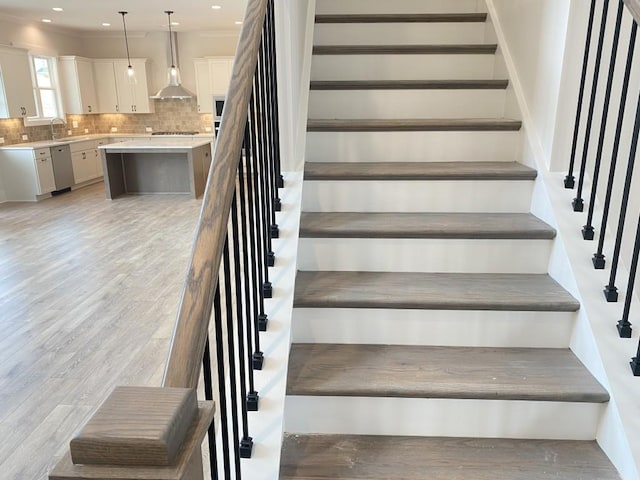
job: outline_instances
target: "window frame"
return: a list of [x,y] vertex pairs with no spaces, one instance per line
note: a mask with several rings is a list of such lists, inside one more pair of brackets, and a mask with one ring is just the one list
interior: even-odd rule
[[[36,106],[36,116],[28,117],[24,117],[24,126],[34,126],[49,125],[52,119],[57,118],[64,118],[64,112],[62,107],[60,87],[57,65],[57,57],[51,55],[35,53],[29,53],[29,59],[31,74],[32,90]],[[51,83],[51,87],[39,87],[37,81],[35,63],[35,59],[45,59],[49,65]],[[40,92],[44,90],[52,91],[55,99],[55,103],[57,112],[56,116],[52,116],[46,117],[42,115],[43,110]]]

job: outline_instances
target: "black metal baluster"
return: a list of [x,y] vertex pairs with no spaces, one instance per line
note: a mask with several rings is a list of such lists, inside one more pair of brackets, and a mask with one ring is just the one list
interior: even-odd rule
[[216,352],[218,376],[218,384],[220,404],[219,408],[221,417],[221,435],[225,480],[231,480],[231,467],[229,447],[229,439],[227,402],[225,372],[224,371],[224,350],[222,336],[222,314],[220,292],[220,281],[218,281],[218,285],[215,292],[213,307],[213,317],[215,329],[216,343]]
[[621,338],[631,338],[632,332],[632,325],[629,320],[630,311],[632,298],[633,298],[634,288],[638,262],[638,257],[640,253],[640,216],[638,222],[631,264],[628,284],[625,299],[622,318],[617,324],[618,331]]
[[582,212],[584,208],[584,203],[582,197],[588,152],[589,143],[591,138],[591,132],[593,121],[593,116],[595,107],[603,46],[606,29],[609,0],[604,0],[602,17],[599,35],[599,39],[595,63],[591,95],[587,119],[585,136],[580,169],[579,176],[577,195],[572,202],[573,210],[578,212]]
[[[268,98],[269,94],[269,76],[267,70],[267,53],[266,18],[265,19],[265,28],[263,32],[262,40],[258,60],[258,67],[261,85],[260,94],[260,104],[262,125],[263,141],[261,146],[264,155],[261,157],[262,163],[262,176],[263,186],[267,201],[265,205],[266,209],[266,218],[268,223],[266,223],[268,244],[267,243],[268,259],[267,266],[275,266],[275,255],[272,248],[272,238],[277,238],[279,235],[279,230],[275,220],[275,197],[277,196],[274,192],[275,183],[270,166],[272,161],[272,153],[271,149],[272,141],[272,136]],[[272,291],[271,284],[266,285],[265,298],[272,298]]]
[[624,78],[623,83],[620,106],[617,120],[617,124],[610,165],[602,219],[597,252],[594,255],[592,261],[595,269],[605,269],[605,258],[603,251],[609,213],[617,163],[621,134],[624,122],[629,83],[631,72],[635,47],[637,31],[637,25],[634,20],[632,25]]
[[250,254],[253,252],[253,244],[250,238],[252,225],[247,225],[247,211],[251,201],[249,193],[250,184],[245,174],[245,163],[251,155],[249,139],[249,121],[245,129],[245,157],[240,160],[238,174],[240,194],[240,206],[241,226],[243,243],[242,247],[243,251],[243,274],[245,281],[245,286],[244,290],[246,309],[246,343],[247,347],[246,354],[249,367],[248,370],[248,376],[249,392],[246,397],[247,411],[257,411],[259,406],[259,397],[258,393],[255,389],[252,354],[253,350],[252,330],[254,326],[253,319],[258,316],[257,301],[252,304],[251,297],[251,292],[255,293],[258,283],[257,281],[252,281],[251,272],[249,265],[252,264],[255,270],[255,262]]
[[575,178],[573,174],[575,163],[575,159],[578,140],[580,123],[582,111],[583,102],[590,50],[595,11],[596,4],[596,0],[592,0],[591,3],[584,56],[582,70],[576,118],[574,129],[572,148],[568,173],[564,181],[565,188],[573,189],[575,185]]
[[[213,380],[211,366],[210,345],[209,338],[207,337],[203,359],[203,374],[205,398],[206,400],[213,401],[213,393],[212,384]],[[217,463],[217,451],[215,439],[215,427],[213,419],[208,429],[208,435],[209,457],[211,480],[218,480]]]
[[255,259],[253,263],[253,273],[257,283],[253,291],[254,301],[259,313],[255,319],[254,338],[254,352],[252,356],[252,364],[254,369],[261,370],[263,365],[264,358],[260,348],[259,332],[262,324],[266,330],[268,319],[264,310],[264,298],[263,287],[264,283],[263,258],[266,252],[263,248],[262,237],[262,228],[259,185],[259,173],[257,155],[257,135],[256,128],[258,120],[256,110],[256,83],[254,79],[254,91],[250,104],[250,125],[249,148],[252,154],[249,158],[252,171],[247,173],[252,176],[251,181],[247,182],[251,195],[250,210],[250,221],[252,225],[251,236],[254,247]]
[[[279,123],[278,87],[277,74],[277,48],[275,26],[275,8],[273,0],[269,0],[269,7],[271,22],[272,50],[272,54],[270,58],[272,63],[273,87],[272,96],[273,94],[273,103],[275,134],[274,142],[275,146],[275,163],[277,188],[284,188],[284,181],[281,170],[280,134]],[[282,206],[277,204],[277,208]]]
[[640,133],[640,95],[639,97],[636,109],[635,120],[630,153],[621,203],[616,239],[613,256],[609,283],[605,288],[604,293],[608,302],[616,302],[618,298],[618,290],[615,285],[616,278],[622,240],[630,190],[639,135]]
[[230,413],[232,423],[234,460],[236,479],[241,479],[240,456],[240,444],[238,415],[237,384],[235,360],[234,335],[234,314],[233,309],[232,286],[229,245],[229,235],[228,233],[223,252],[223,260],[225,291],[225,300],[227,335],[228,363],[229,367]]
[[[259,172],[261,200],[260,204],[261,208],[261,220],[263,247],[266,253],[264,267],[264,273],[263,294],[264,298],[272,298],[272,285],[269,279],[268,266],[275,262],[275,257],[271,249],[271,236],[269,224],[271,205],[271,196],[268,190],[268,173],[266,169],[267,146],[266,145],[267,140],[266,136],[264,102],[264,79],[262,55],[259,55],[258,61],[256,82],[257,86],[256,90],[257,134],[257,147],[259,147],[259,154],[257,170]],[[260,50],[262,52],[263,46],[262,42]]]
[[638,349],[635,357],[633,357],[631,362],[630,363],[632,371],[635,377],[636,376],[640,376],[640,343],[639,341]]
[[275,113],[274,105],[277,93],[274,81],[274,56],[275,50],[273,28],[272,13],[271,9],[272,5],[269,1],[265,21],[265,26],[266,50],[267,54],[266,61],[266,69],[268,73],[268,91],[267,99],[269,130],[270,128],[270,174],[273,191],[273,204],[272,233],[273,238],[279,238],[279,231],[277,225],[275,211],[281,211],[281,201],[279,197],[279,171],[277,167],[279,160],[276,148],[278,143],[277,134],[277,117]]
[[[240,242],[239,240],[240,232],[238,221],[238,204],[240,193],[238,185],[233,199],[231,213],[234,261],[235,296],[237,319],[238,369],[239,374],[240,396],[240,403],[243,435],[240,441],[240,456],[243,458],[250,458],[252,453],[253,445],[253,440],[249,433],[248,419],[246,399],[247,393],[246,389],[247,373],[246,374],[247,364],[245,355],[244,340],[245,342],[243,323],[245,319],[243,305],[243,301]],[[239,172],[241,167],[242,159],[240,159],[239,166]],[[238,181],[241,181],[239,174]]]
[[601,163],[605,137],[613,82],[619,42],[622,17],[625,8],[623,0],[619,0],[610,62],[605,96],[601,121],[599,139],[594,167],[587,220],[587,224],[582,228],[582,235],[585,240],[594,240],[593,218]]

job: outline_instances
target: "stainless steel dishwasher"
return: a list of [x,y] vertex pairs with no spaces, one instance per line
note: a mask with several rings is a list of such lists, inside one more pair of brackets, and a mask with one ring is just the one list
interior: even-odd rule
[[74,184],[74,180],[70,148],[69,144],[52,147],[50,148],[52,160],[56,191],[65,190],[70,188]]

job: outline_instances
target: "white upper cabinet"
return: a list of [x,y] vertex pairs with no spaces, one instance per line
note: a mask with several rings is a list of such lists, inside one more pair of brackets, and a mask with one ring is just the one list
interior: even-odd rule
[[206,59],[197,59],[194,63],[195,67],[196,83],[196,90],[198,109],[198,113],[213,113],[213,95],[211,83],[211,78],[209,68],[209,61]]
[[2,88],[0,88],[0,94],[4,95],[0,102],[0,118],[18,118],[36,115],[36,109],[33,91],[30,67],[28,53],[26,50],[17,48],[0,46],[0,75],[2,83]]
[[118,93],[117,91],[113,60],[96,60],[93,61],[93,67],[98,107],[98,113],[119,113],[119,108]]
[[127,60],[94,59],[93,65],[99,113],[154,113],[154,102],[150,99],[147,70],[147,61],[143,59],[132,59],[131,63],[135,73],[135,83],[131,82],[127,72],[128,64]]
[[147,72],[147,61],[143,59],[131,59],[131,64],[135,73],[135,82],[132,82],[128,74],[128,60],[118,60],[114,61],[114,68],[120,108],[120,113],[154,113],[154,103],[150,98],[149,84]]
[[226,96],[230,81],[234,59],[231,57],[213,57],[197,59],[194,62],[196,78],[196,92],[198,100],[198,111],[201,113],[213,113],[213,100],[214,96]]
[[94,76],[93,60],[75,56],[63,56],[58,58],[58,71],[60,79],[60,84],[65,113],[73,114],[81,114],[98,113],[98,108],[96,89],[96,84]]

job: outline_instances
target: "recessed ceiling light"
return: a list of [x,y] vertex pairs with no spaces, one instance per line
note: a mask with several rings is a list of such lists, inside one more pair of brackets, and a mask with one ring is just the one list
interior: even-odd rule
[[181,24],[178,22],[172,21],[171,24],[173,26],[178,26]]
[[107,27],[111,26],[111,24],[106,22],[103,22],[101,25],[105,27]]
[[42,22],[47,23],[51,23],[52,21],[52,20],[45,18],[41,20]]
[[212,5],[212,7],[211,8],[215,10],[218,10],[222,8],[222,6],[218,5]]
[[235,24],[237,25],[241,25],[244,23],[241,21],[235,21]]
[[52,10],[58,12],[62,12],[63,10],[63,8],[59,7],[53,7]]

